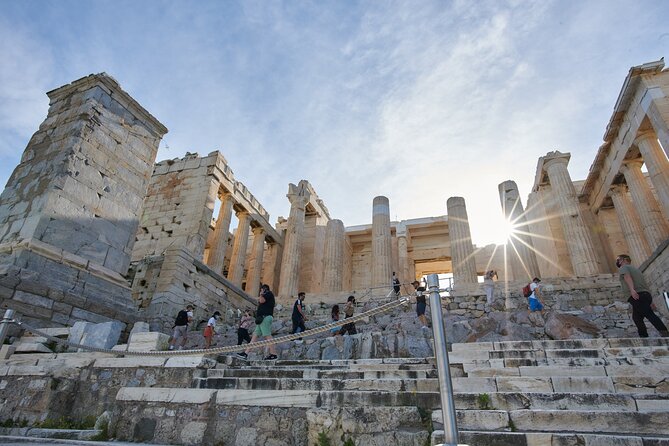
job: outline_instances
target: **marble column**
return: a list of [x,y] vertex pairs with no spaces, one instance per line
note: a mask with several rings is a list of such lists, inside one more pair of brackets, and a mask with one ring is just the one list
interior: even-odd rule
[[580,276],[591,276],[599,273],[599,267],[589,229],[581,215],[578,198],[567,168],[568,155],[559,154],[558,156],[544,160],[544,167],[547,172],[554,196],[559,208],[560,218],[564,233],[564,239],[568,250],[575,275]]
[[389,201],[387,197],[381,196],[376,196],[373,201],[372,230],[372,247],[371,264],[372,270],[372,286],[388,286],[390,289],[392,282],[392,250]]
[[265,244],[265,230],[261,227],[256,227],[252,229],[253,237],[251,252],[251,257],[249,262],[249,266],[246,283],[246,293],[253,297],[258,295],[260,286],[261,277]]
[[448,222],[454,285],[457,290],[458,285],[477,284],[477,274],[474,253],[465,201],[463,197],[451,197],[447,201]]
[[519,194],[517,184],[513,181],[509,180],[499,184],[498,188],[500,196],[500,200],[506,219],[512,224],[515,231],[507,242],[508,246],[507,252],[511,252],[511,264],[514,280],[526,279],[530,280],[535,277],[539,277],[540,273],[524,209]]
[[326,227],[325,244],[324,248],[323,267],[322,291],[326,293],[342,291],[343,285],[344,246],[345,244],[345,231],[343,222],[340,220],[329,220]]
[[645,176],[641,171],[642,160],[631,160],[624,163],[621,169],[627,183],[631,197],[640,219],[643,230],[651,252],[655,249],[665,240],[669,237],[669,229],[656,201],[647,183]]
[[413,282],[414,278],[410,276],[409,269],[408,242],[406,228],[404,225],[399,225],[396,236],[398,241],[398,260],[399,266],[398,277],[401,283]]
[[266,246],[267,246],[263,261],[264,265],[262,271],[262,283],[268,285],[272,291],[278,290],[278,284],[280,272],[280,263],[282,251],[282,246],[275,242],[268,241]]
[[248,212],[244,211],[235,213],[238,219],[238,226],[234,234],[232,256],[230,262],[230,266],[228,274],[228,280],[239,287],[241,287],[242,283],[247,249],[248,243],[250,216]]
[[651,251],[642,229],[638,214],[631,201],[627,193],[627,187],[623,185],[616,185],[611,187],[610,193],[621,228],[629,249],[629,254],[633,260],[634,264],[639,265],[650,256]]
[[284,240],[284,245],[282,257],[279,286],[279,295],[283,300],[288,300],[297,295],[299,282],[299,275],[302,244],[302,240],[304,236],[305,222],[305,209],[310,197],[309,192],[304,188],[290,184],[287,196],[291,204],[291,208]]
[[223,271],[225,256],[228,243],[228,237],[229,229],[232,213],[233,199],[230,193],[225,193],[220,196],[221,204],[219,211],[214,230],[214,238],[212,246],[210,247],[207,262],[208,266],[217,273],[222,275]]
[[669,220],[669,161],[663,149],[657,140],[657,136],[653,131],[645,132],[638,136],[635,142],[640,151],[649,174],[650,179],[656,192],[661,211],[664,215],[665,221]]

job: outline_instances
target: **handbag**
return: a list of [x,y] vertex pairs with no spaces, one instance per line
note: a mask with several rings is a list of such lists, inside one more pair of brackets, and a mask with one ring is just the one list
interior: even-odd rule
[[255,317],[255,324],[258,325],[262,324],[263,321],[265,317],[264,315],[260,315]]

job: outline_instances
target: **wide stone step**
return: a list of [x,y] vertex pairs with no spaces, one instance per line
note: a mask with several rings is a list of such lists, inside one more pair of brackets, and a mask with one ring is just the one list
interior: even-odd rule
[[[530,446],[545,445],[568,446],[572,445],[587,446],[669,446],[669,438],[650,436],[615,435],[581,434],[569,434],[557,432],[544,432],[540,433],[524,432],[501,432],[467,431],[461,430],[459,434],[459,442],[466,444],[480,446]],[[444,430],[435,430],[431,436],[431,445],[443,444],[444,440]]]
[[489,377],[496,376],[633,376],[637,374],[642,370],[644,375],[653,377],[656,376],[669,376],[669,363],[652,362],[654,363],[644,364],[642,368],[638,365],[622,365],[588,366],[573,367],[567,366],[531,366],[476,368],[467,371],[467,376]]
[[539,359],[521,358],[478,360],[463,363],[462,367],[465,372],[473,369],[482,368],[496,368],[511,367],[534,366],[558,366],[562,367],[566,366],[573,367],[602,366],[634,365],[643,366],[658,364],[665,364],[669,365],[669,356],[665,357],[612,357],[590,358],[579,358],[575,357],[569,358],[543,358]]
[[546,340],[524,341],[489,342],[471,343],[456,343],[451,345],[451,350],[453,354],[460,354],[476,350],[481,351],[505,351],[526,350],[593,349],[620,348],[653,347],[669,346],[669,338],[663,337],[656,338],[605,338],[570,340]]
[[568,393],[606,393],[665,394],[669,393],[669,380],[664,376],[649,377],[645,376],[551,376],[545,377],[498,376],[494,377],[459,377],[452,378],[453,387],[456,392],[541,392],[547,393],[551,392]]
[[251,365],[262,366],[281,367],[285,366],[296,367],[330,366],[347,367],[352,367],[358,365],[393,365],[430,364],[434,365],[435,361],[433,357],[423,358],[416,358],[412,357],[402,358],[381,358],[359,359],[307,360],[309,359],[289,360],[283,359],[275,360],[270,362],[262,360],[252,360],[250,361],[241,359],[235,355],[219,355],[217,359],[219,363],[229,366],[239,366],[239,367]]
[[194,388],[221,389],[256,390],[266,389],[271,390],[310,390],[341,391],[345,390],[397,392],[401,391],[414,392],[438,392],[438,379],[420,379],[416,380],[404,379],[306,379],[296,378],[250,378],[229,377],[225,378],[200,378],[194,380]]
[[[315,379],[415,379],[437,378],[437,371],[433,369],[429,370],[371,370],[349,371],[345,369],[322,370],[316,369],[286,369],[250,368],[231,368],[227,369],[210,369],[208,372],[208,377],[213,378],[225,377],[264,378],[292,378]],[[462,372],[458,369],[454,369],[452,374],[462,376]]]

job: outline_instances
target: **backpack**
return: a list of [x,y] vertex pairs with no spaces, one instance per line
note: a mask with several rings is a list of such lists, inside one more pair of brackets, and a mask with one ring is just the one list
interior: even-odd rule
[[531,283],[529,283],[521,289],[524,297],[528,298],[531,296],[532,292],[531,287]]
[[177,326],[183,326],[188,324],[188,315],[187,311],[183,310],[180,310],[176,318],[174,325]]

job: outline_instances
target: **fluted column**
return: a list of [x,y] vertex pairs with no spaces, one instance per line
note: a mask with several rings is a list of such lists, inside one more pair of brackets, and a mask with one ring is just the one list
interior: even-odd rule
[[345,231],[343,222],[340,220],[331,220],[327,222],[326,231],[323,263],[324,261],[322,288],[324,293],[342,291],[343,285],[344,246],[345,242]]
[[669,229],[665,220],[641,170],[642,161],[638,160],[632,160],[624,163],[621,169],[627,183],[632,200],[637,210],[645,236],[651,251],[655,249],[665,240],[669,237]]
[[654,132],[645,132],[638,136],[635,142],[640,151],[646,166],[652,183],[658,198],[660,209],[664,216],[665,221],[669,220],[669,161],[663,149],[660,145]]
[[291,208],[286,232],[284,240],[280,277],[279,296],[285,300],[289,299],[297,294],[297,290],[299,279],[299,272],[301,256],[302,240],[304,236],[305,216],[305,209],[309,199],[309,193],[305,190],[291,184],[287,196],[291,204]]
[[461,284],[477,284],[477,274],[473,248],[467,212],[464,198],[460,197],[451,197],[447,201],[448,224],[454,282],[456,288]]
[[611,188],[610,193],[621,228],[629,249],[629,253],[635,264],[640,264],[651,255],[651,251],[645,238],[637,212],[632,203],[627,193],[627,187],[623,185],[616,185]]
[[512,253],[511,258],[512,260],[511,265],[514,279],[526,278],[531,279],[540,275],[538,264],[533,246],[527,221],[516,183],[510,180],[499,184],[498,188],[500,196],[500,201],[506,218],[513,225],[514,231],[509,241],[514,246],[508,246]]
[[238,220],[238,226],[234,235],[232,256],[230,262],[230,266],[228,274],[228,280],[241,288],[243,276],[247,249],[249,232],[249,223],[250,217],[248,212],[243,211],[236,213]]
[[579,204],[576,192],[567,169],[568,158],[564,156],[553,158],[544,161],[544,167],[547,171],[554,196],[560,211],[560,218],[564,232],[565,240],[575,274],[579,276],[587,276],[599,274],[599,267],[589,229],[585,223],[580,212]]
[[406,228],[400,227],[397,232],[398,248],[399,277],[398,277],[401,283],[406,283],[410,282],[414,280],[414,278],[410,277],[409,268],[408,246],[408,242],[407,237]]
[[264,250],[265,232],[262,227],[256,227],[252,229],[253,237],[251,252],[251,257],[249,260],[249,268],[247,273],[246,288],[246,292],[251,296],[257,296],[259,292],[262,271]]
[[221,204],[218,216],[214,230],[214,238],[212,246],[210,248],[207,263],[210,268],[219,274],[223,274],[224,261],[228,242],[228,237],[229,229],[232,213],[233,199],[231,194],[226,193],[221,195]]
[[390,219],[389,201],[387,197],[381,196],[376,196],[373,201],[372,232],[372,254],[371,258],[372,268],[372,286],[382,286],[386,285],[390,288],[392,281],[392,249]]

